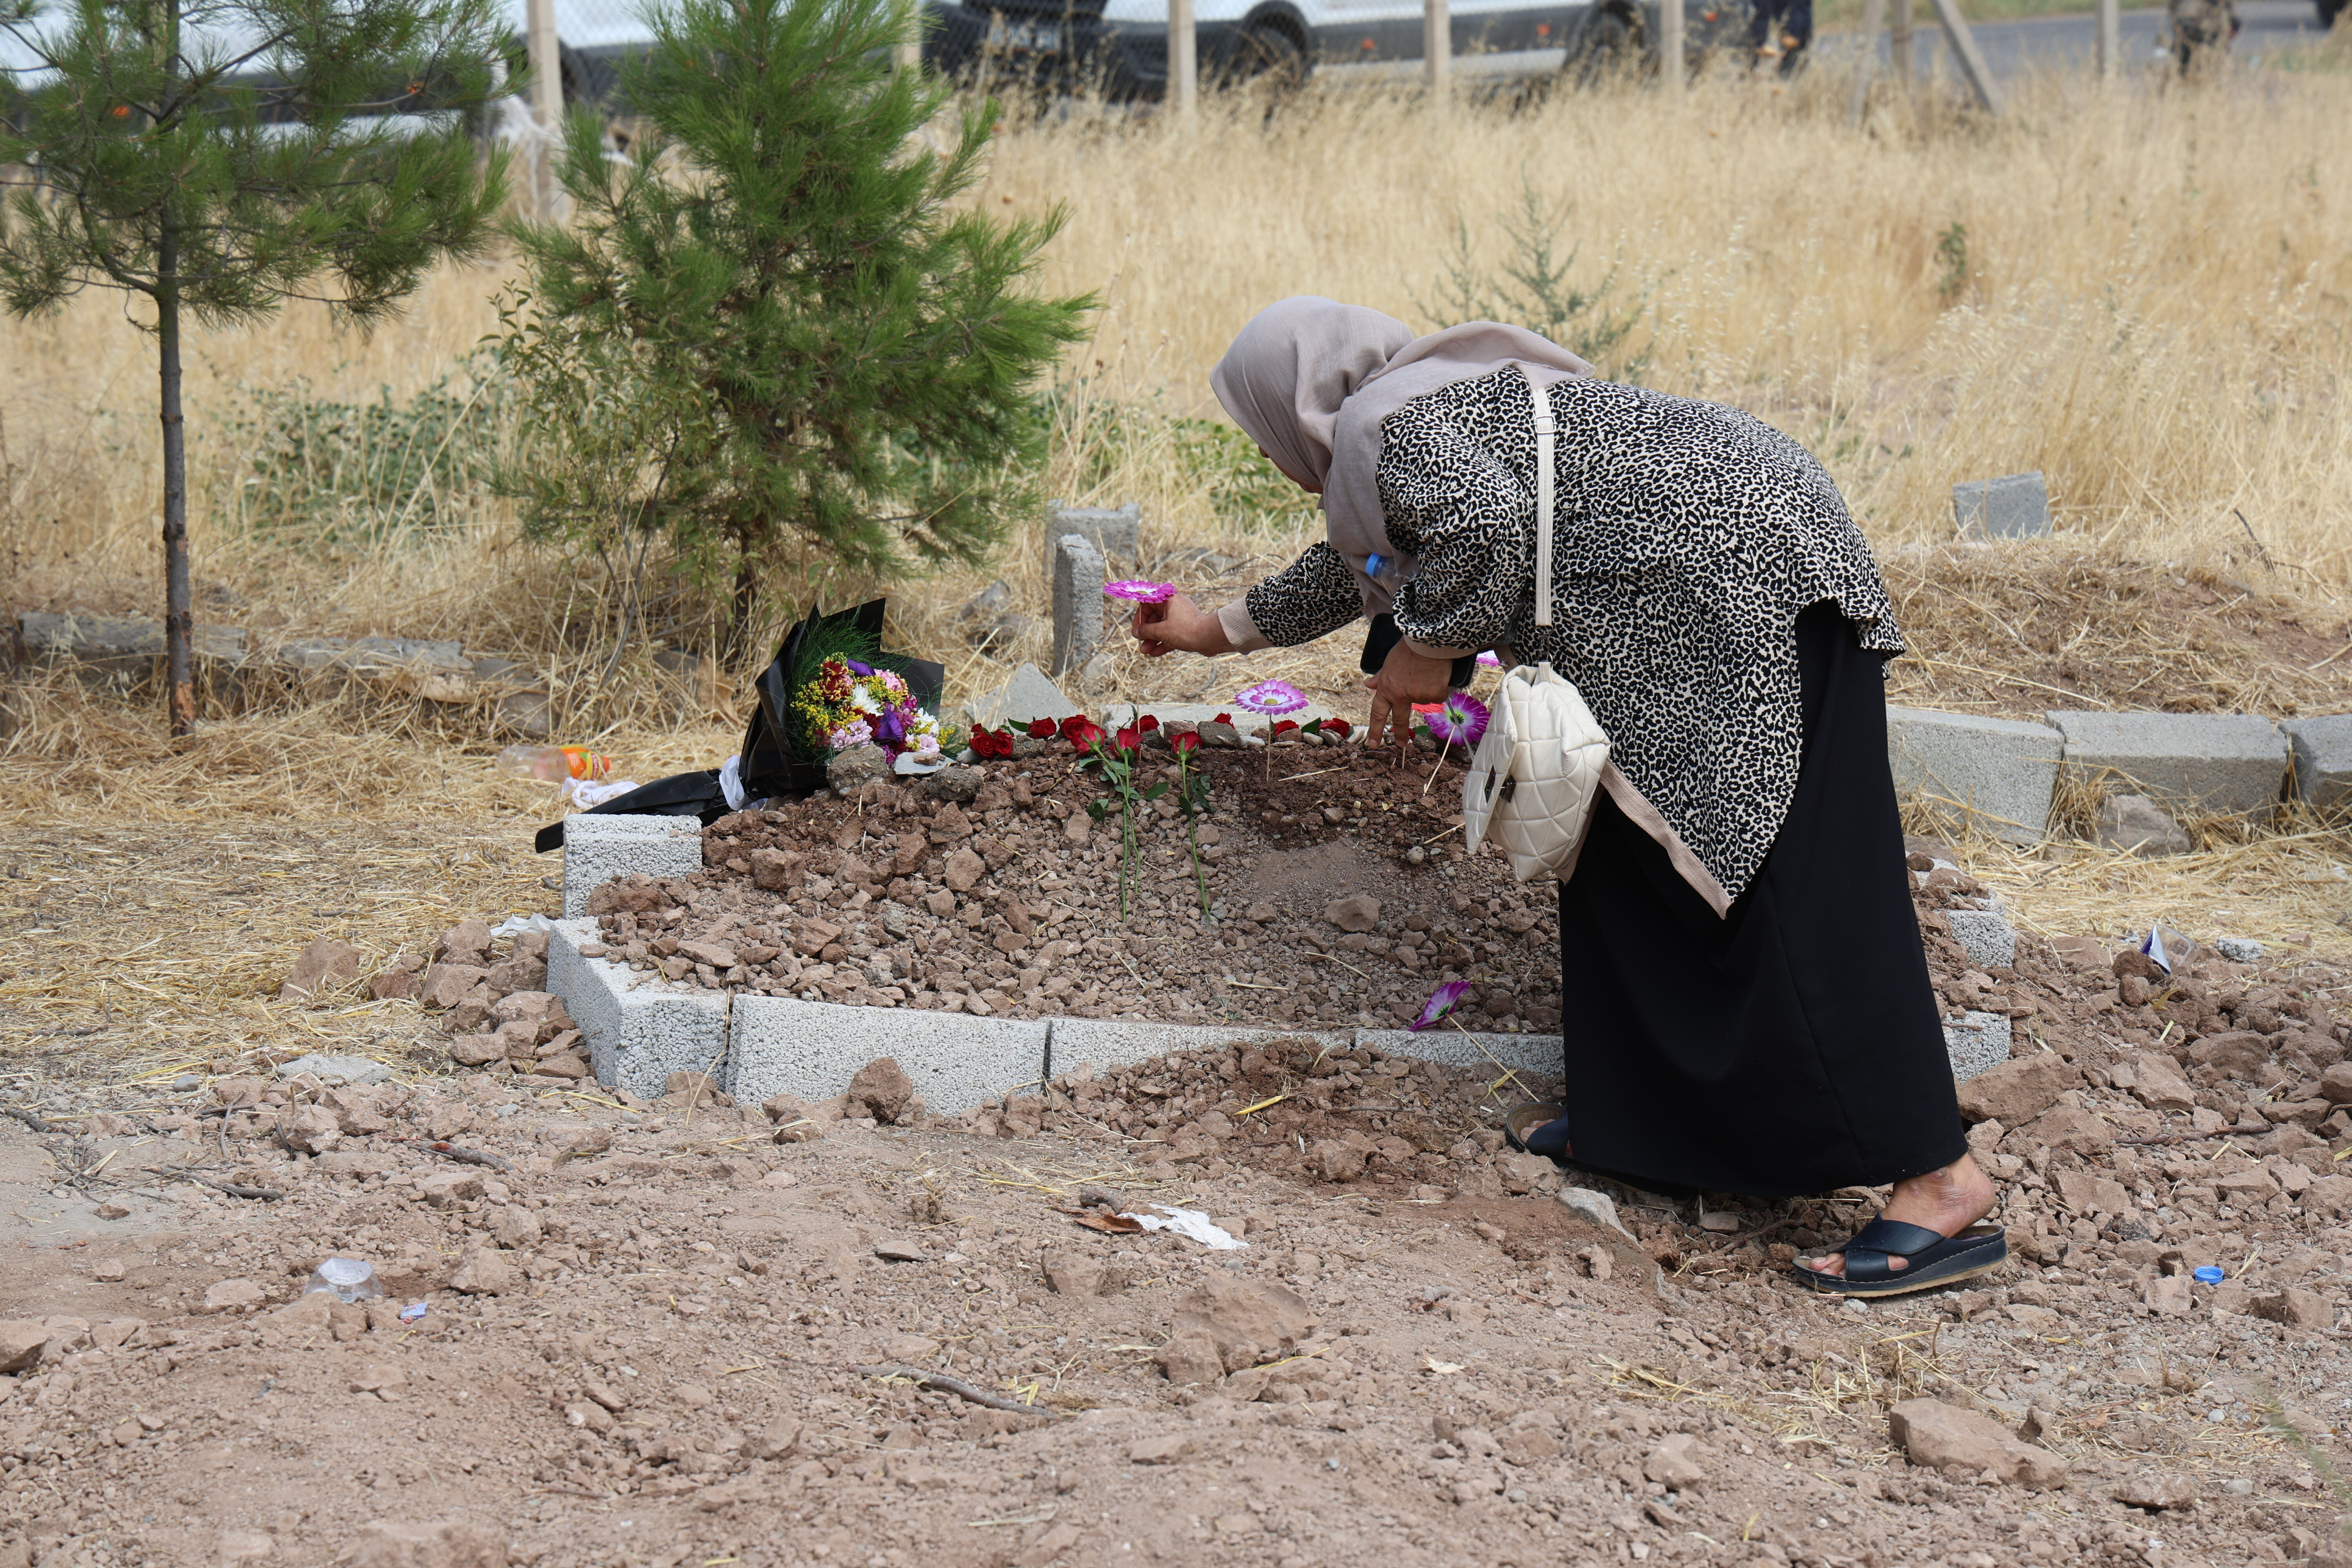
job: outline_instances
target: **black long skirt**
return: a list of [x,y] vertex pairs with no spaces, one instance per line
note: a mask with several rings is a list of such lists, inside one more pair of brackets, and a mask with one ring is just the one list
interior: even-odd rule
[[1804,731],[1800,775],[1789,814],[1757,877],[1721,919],[1671,867],[1665,850],[1603,796],[1571,879],[1560,887],[1567,1121],[1574,1163],[1645,1184],[1777,1197],[1888,1183],[1946,1166],[1966,1152],[1965,1131],[1908,887],[1901,825],[1888,763],[1882,655],[1861,648],[1849,622],[1825,603],[1796,621]]

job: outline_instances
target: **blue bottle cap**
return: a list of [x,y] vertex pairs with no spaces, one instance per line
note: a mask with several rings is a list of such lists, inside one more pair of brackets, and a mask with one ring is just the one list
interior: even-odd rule
[[2209,1285],[2222,1283],[2225,1277],[2224,1270],[2217,1266],[2207,1265],[2197,1267],[2193,1271],[2192,1277],[2197,1282]]

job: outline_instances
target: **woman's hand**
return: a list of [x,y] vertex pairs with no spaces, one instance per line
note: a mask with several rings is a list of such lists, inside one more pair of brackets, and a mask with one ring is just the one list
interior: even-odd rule
[[1418,655],[1402,639],[1389,652],[1379,673],[1364,683],[1372,693],[1367,743],[1378,743],[1385,727],[1391,730],[1399,744],[1411,744],[1413,703],[1440,701],[1448,694],[1452,660]]
[[1234,652],[1216,615],[1201,610],[1189,595],[1180,593],[1161,604],[1138,603],[1129,626],[1146,657],[1158,658],[1172,651],[1186,651],[1211,656]]

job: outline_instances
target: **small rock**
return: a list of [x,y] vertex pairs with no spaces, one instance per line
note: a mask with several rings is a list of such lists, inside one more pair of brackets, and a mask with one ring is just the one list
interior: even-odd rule
[[1381,907],[1381,900],[1370,895],[1359,894],[1333,901],[1326,909],[1323,919],[1344,931],[1355,933],[1368,933],[1377,926]]
[[39,1360],[43,1347],[50,1337],[50,1331],[44,1324],[31,1321],[0,1321],[0,1373],[13,1373],[33,1366]]
[[432,955],[435,963],[460,964],[486,968],[493,939],[488,925],[480,920],[469,918],[446,931],[436,940]]
[[467,1294],[501,1295],[521,1289],[526,1282],[520,1272],[509,1258],[508,1255],[490,1246],[479,1246],[468,1254],[450,1279],[450,1289]]
[[803,1438],[803,1425],[788,1415],[778,1415],[751,1444],[752,1458],[772,1461],[789,1458],[799,1450]]
[[1504,1152],[1496,1156],[1495,1168],[1506,1192],[1517,1195],[1544,1189],[1559,1178],[1559,1168],[1549,1159],[1542,1156],[1516,1152]]
[[914,1087],[909,1078],[893,1058],[885,1057],[866,1063],[853,1076],[846,1091],[848,1100],[864,1104],[876,1121],[895,1125],[914,1097]]
[[279,1123],[279,1133],[287,1146],[299,1152],[316,1155],[326,1152],[339,1143],[342,1136],[339,1121],[333,1112],[320,1105],[310,1105]]
[[2132,794],[2109,796],[2101,805],[2097,818],[2095,840],[2103,847],[2146,857],[2185,854],[2191,848],[2189,839],[2175,819],[2148,798]]
[[486,1191],[484,1180],[479,1174],[465,1171],[446,1171],[425,1177],[419,1188],[421,1199],[430,1206],[444,1208],[481,1198]]
[[2000,1482],[2037,1490],[2051,1489],[2065,1485],[2068,1468],[2056,1455],[2022,1441],[1990,1416],[1924,1397],[1896,1404],[1889,1412],[1890,1436],[1914,1464],[1971,1478],[1988,1474]]
[[2254,1295],[2250,1301],[2252,1316],[2295,1328],[2323,1330],[2334,1327],[2334,1310],[2326,1298],[2316,1291],[2302,1288],[2288,1288],[2276,1291]]
[[493,1234],[501,1247],[512,1248],[535,1245],[541,1239],[543,1229],[541,1220],[533,1211],[517,1205],[510,1205],[499,1208],[493,1225]]
[[257,1306],[267,1299],[267,1294],[260,1285],[250,1279],[239,1278],[217,1281],[207,1289],[202,1310],[207,1312],[232,1311]]
[[1317,1173],[1325,1181],[1335,1182],[1350,1181],[1362,1174],[1368,1160],[1365,1151],[1337,1140],[1324,1140],[1312,1146],[1309,1155]]
[[929,1260],[929,1255],[925,1247],[919,1242],[900,1237],[890,1237],[877,1242],[873,1249],[875,1256],[887,1261],[904,1262],[920,1262]]
[[919,795],[926,798],[967,805],[975,799],[986,777],[984,769],[967,763],[951,763],[925,777],[917,787]]
[[870,783],[888,778],[892,773],[890,758],[880,748],[867,743],[834,752],[825,765],[828,785],[837,792],[845,794]]
[[1606,1194],[1594,1190],[1569,1185],[1556,1194],[1556,1201],[1588,1218],[1596,1225],[1614,1229],[1631,1240],[1635,1239],[1620,1219],[1613,1200]]
[[275,1074],[281,1080],[309,1074],[330,1087],[340,1085],[364,1087],[389,1082],[394,1075],[391,1068],[383,1063],[358,1056],[310,1053],[278,1065]]
[[1712,1233],[1729,1235],[1738,1233],[1743,1229],[1742,1217],[1736,1211],[1705,1211],[1700,1217],[1701,1227]]
[[362,1363],[352,1373],[349,1384],[351,1392],[385,1394],[405,1389],[408,1381],[405,1371],[397,1366],[377,1361]]
[[422,976],[425,962],[421,954],[398,954],[370,983],[370,995],[374,1000],[415,1000],[421,993]]
[[1675,1490],[1686,1490],[1704,1484],[1708,1477],[1695,1453],[1698,1439],[1691,1434],[1672,1434],[1662,1438],[1643,1461],[1643,1472],[1645,1479]]
[[715,1403],[715,1397],[708,1388],[695,1383],[682,1383],[673,1387],[672,1396],[677,1402],[691,1409],[704,1409]]
[[313,940],[297,957],[278,992],[278,1001],[304,999],[319,992],[357,983],[360,956],[356,949],[335,939],[322,935]]
[[600,1405],[588,1401],[571,1403],[565,1406],[566,1423],[576,1428],[583,1429],[601,1435],[612,1431],[615,1424],[611,1414]]
[[1137,1440],[1129,1445],[1128,1452],[1129,1462],[1139,1465],[1163,1465],[1176,1463],[1197,1451],[1198,1440],[1189,1434],[1168,1434]]
[[1044,1276],[1050,1288],[1057,1294],[1076,1298],[1091,1298],[1101,1294],[1105,1272],[1101,1263],[1082,1255],[1054,1255],[1046,1257],[1042,1265]]
[[2153,1510],[2177,1510],[2189,1507],[2199,1500],[2199,1488],[2193,1479],[2183,1474],[2173,1473],[2162,1475],[2143,1474],[2128,1479],[2116,1487],[2114,1494],[2116,1500],[2128,1506]]
[[110,1258],[101,1261],[93,1267],[91,1278],[101,1282],[121,1282],[125,1279],[127,1271],[126,1266],[120,1258]]
[[1993,1119],[2011,1128],[2018,1127],[2048,1110],[2064,1091],[2080,1080],[2077,1069],[2056,1051],[2042,1051],[1992,1066],[1959,1085],[1958,1097],[1963,1118],[1973,1124]]
[[110,1201],[98,1205],[96,1211],[97,1216],[102,1219],[114,1220],[128,1217],[131,1212],[127,1206],[119,1203]]

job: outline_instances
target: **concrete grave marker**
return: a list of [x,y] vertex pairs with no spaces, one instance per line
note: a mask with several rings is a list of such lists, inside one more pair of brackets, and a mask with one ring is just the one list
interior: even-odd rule
[[2287,720],[2282,726],[2292,746],[2294,792],[2300,798],[2324,810],[2352,802],[2352,712]]
[[1139,531],[1140,510],[1139,503],[1129,503],[1118,509],[1073,507],[1049,501],[1046,531],[1046,567],[1050,578],[1055,547],[1066,536],[1076,535],[1086,539],[1107,562],[1133,563],[1140,555]]
[[1059,678],[1085,666],[1101,649],[1104,599],[1101,590],[1108,578],[1104,556],[1089,540],[1076,533],[1060,537],[1054,542],[1051,567],[1054,641],[1050,672]]
[[1961,538],[1976,540],[2045,538],[2053,531],[2044,475],[2039,470],[1957,484],[1953,489],[1954,513]]
[[566,818],[563,854],[563,892],[565,919],[576,919],[585,914],[590,895],[605,881],[640,872],[656,878],[684,877],[702,868],[702,827],[696,816],[577,814]]

